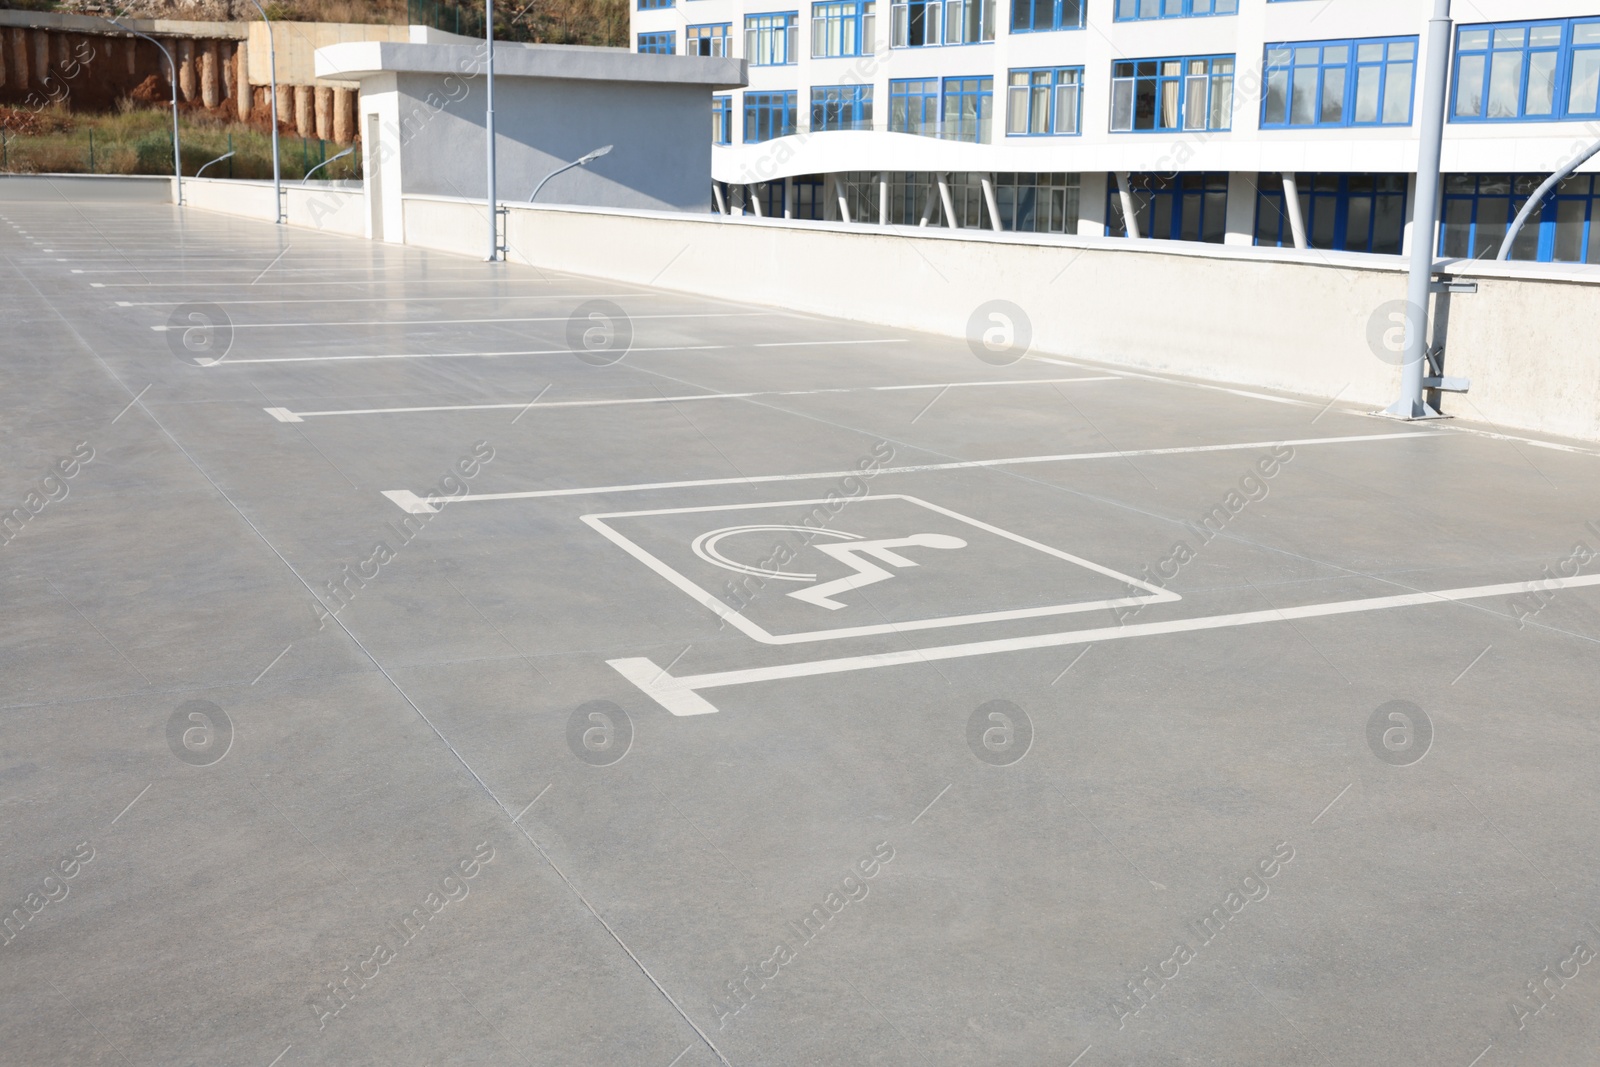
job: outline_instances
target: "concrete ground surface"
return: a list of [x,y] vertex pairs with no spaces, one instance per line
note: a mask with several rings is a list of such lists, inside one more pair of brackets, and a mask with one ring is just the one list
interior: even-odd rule
[[0,1063],[22,1065],[878,1064],[1559,1066],[1594,1063],[1600,1015],[1600,838],[1595,833],[1600,454],[1583,446],[1502,436],[1459,422],[1399,424],[1351,408],[1170,380],[965,343],[142,204],[1,202],[0,599]]

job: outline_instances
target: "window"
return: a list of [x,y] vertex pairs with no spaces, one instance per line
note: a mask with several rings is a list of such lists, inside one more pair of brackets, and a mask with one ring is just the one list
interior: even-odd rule
[[893,4],[891,46],[900,48],[968,44],[993,41],[995,0],[903,0]]
[[1464,27],[1458,31],[1454,92],[1451,108],[1451,121],[1547,121],[1574,118],[1590,118],[1600,114],[1600,18],[1496,24]]
[[745,16],[746,58],[751,66],[788,65],[796,62],[795,37],[798,16],[796,12],[788,12]]
[[845,2],[814,3],[812,7],[812,32],[811,55],[815,57],[845,57],[871,54],[874,50],[875,24],[875,3],[871,0],[849,0]]
[[944,78],[943,87],[943,136],[948,139],[986,143],[991,139],[993,77]]
[[[1129,183],[1140,234],[1147,238],[1223,243],[1226,230],[1226,208],[1228,192],[1228,173],[1130,174]],[[1107,236],[1127,236],[1117,181],[1113,180],[1108,185]]]
[[[1447,175],[1445,179],[1443,223],[1441,230],[1440,255],[1461,258],[1495,258],[1512,221],[1545,177],[1536,175]],[[1576,175],[1563,180],[1531,216],[1512,247],[1511,259],[1600,264],[1600,183],[1591,175]]]
[[1002,230],[1047,233],[1076,233],[1078,224],[1080,174],[997,173],[994,179],[994,188]]
[[870,129],[872,114],[872,88],[869,84],[848,86],[821,86],[812,88],[810,126],[813,131]]
[[647,53],[671,55],[675,53],[675,31],[662,32],[640,33],[638,37],[638,52],[642,54]]
[[1011,33],[1052,31],[1084,28],[1084,0],[1012,0]]
[[731,56],[730,23],[693,25],[686,28],[686,54],[701,56]]
[[1417,38],[1406,38],[1279,44],[1266,47],[1266,85],[1262,128],[1411,125],[1416,63]]
[[675,0],[638,0],[638,10],[645,10],[665,8],[673,8]]
[[1075,135],[1080,133],[1081,89],[1083,67],[1011,70],[1008,77],[1008,103],[1007,136]]
[[797,98],[797,93],[793,90],[773,92],[744,92],[744,144],[757,143],[795,133]]
[[1237,0],[1116,0],[1115,19],[1119,21],[1193,17],[1217,15],[1232,15],[1237,13]]
[[[1402,251],[1408,201],[1408,180],[1405,174],[1302,174],[1297,176],[1299,198],[1309,246],[1320,249],[1400,255]],[[1293,247],[1293,239],[1286,209],[1281,174],[1259,175],[1255,244],[1263,246]]]
[[1113,65],[1111,132],[1140,132],[1182,130],[1230,130],[1233,105],[1234,56],[1214,56],[1117,61]]
[[939,111],[939,83],[937,79],[903,79],[890,81],[890,104],[889,131],[932,136],[937,136]]
[[712,140],[714,144],[727,145],[731,143],[731,133],[732,101],[730,96],[712,96]]

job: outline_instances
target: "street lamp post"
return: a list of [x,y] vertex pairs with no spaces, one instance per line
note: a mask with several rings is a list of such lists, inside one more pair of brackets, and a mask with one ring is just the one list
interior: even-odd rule
[[613,146],[607,145],[593,151],[572,162],[567,164],[548,174],[537,184],[528,199],[529,204],[533,202],[546,183],[551,179],[560,174],[577,167],[582,167],[607,154],[612,150]]
[[174,154],[175,198],[177,206],[184,206],[181,181],[181,156],[179,140],[178,101],[178,78],[174,59],[170,51],[155,38],[149,35],[125,26],[114,19],[106,19],[110,24],[135,36],[149,41],[159,49],[167,60],[169,65],[172,94],[171,107],[172,111]]
[[265,24],[268,37],[271,133],[273,173],[275,200],[275,220],[279,225],[284,222],[283,202],[281,182],[281,167],[279,155],[279,128],[276,85],[275,47],[271,23],[260,3],[255,0],[251,0]]
[[487,56],[486,100],[487,184],[487,199],[489,234],[488,262],[496,262],[499,257],[498,219],[497,212],[494,106],[494,49],[492,0],[485,0],[485,36]]

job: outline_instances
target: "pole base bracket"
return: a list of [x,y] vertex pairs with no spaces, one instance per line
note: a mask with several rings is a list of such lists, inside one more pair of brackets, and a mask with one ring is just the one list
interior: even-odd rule
[[1422,400],[1413,400],[1409,398],[1401,398],[1387,408],[1373,414],[1383,417],[1412,421],[1449,418]]

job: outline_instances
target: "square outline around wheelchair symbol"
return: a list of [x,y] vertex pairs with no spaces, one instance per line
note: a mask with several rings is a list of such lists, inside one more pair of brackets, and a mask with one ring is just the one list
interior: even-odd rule
[[726,603],[607,524],[607,519],[805,506],[831,503],[825,498],[598,513],[580,516],[582,521],[722,619],[756,641],[772,645],[796,644],[1060,615],[1142,604],[1170,602],[1182,599],[1179,594],[923,500],[905,494],[884,494],[861,498],[875,501],[902,500],[1105,576],[1129,586],[1147,591],[1147,595],[873,625],[844,627],[788,634],[773,634],[744,616],[741,611]]

